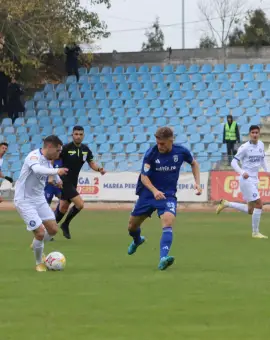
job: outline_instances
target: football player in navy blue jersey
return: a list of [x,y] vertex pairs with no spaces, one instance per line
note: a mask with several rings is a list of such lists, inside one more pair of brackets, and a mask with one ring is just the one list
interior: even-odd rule
[[145,154],[140,175],[137,184],[136,193],[139,197],[131,214],[128,227],[129,233],[133,240],[128,249],[128,255],[134,254],[139,246],[146,240],[141,234],[140,226],[146,218],[151,216],[156,209],[160,218],[163,230],[160,242],[160,261],[158,267],[160,270],[164,270],[174,262],[174,257],[169,255],[170,250],[173,238],[173,232],[172,227],[175,219],[177,206],[177,197],[176,199],[177,184],[181,167],[184,161],[191,165],[195,182],[196,196],[201,194],[199,163],[194,159],[189,150],[182,146],[173,143],[174,138],[172,129],[168,127],[163,127],[158,129],[155,135],[156,139],[156,145],[148,150]]

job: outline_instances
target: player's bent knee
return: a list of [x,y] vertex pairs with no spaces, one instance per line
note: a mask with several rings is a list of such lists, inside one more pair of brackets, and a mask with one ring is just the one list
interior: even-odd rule
[[84,207],[84,201],[82,201],[76,204],[75,203],[75,207],[79,210],[82,210]]
[[56,235],[56,234],[58,230],[58,226],[55,220],[48,220],[43,222],[46,229],[49,235],[52,236]]
[[164,213],[164,214],[160,216],[162,222],[162,226],[163,228],[166,227],[171,226],[172,228],[173,223],[175,219],[175,218],[174,214],[167,212]]
[[70,203],[67,201],[60,201],[60,206],[59,208],[61,213],[66,213],[68,210]]
[[42,241],[44,237],[45,233],[45,229],[43,225],[40,226],[35,230],[34,231],[35,238],[40,241]]

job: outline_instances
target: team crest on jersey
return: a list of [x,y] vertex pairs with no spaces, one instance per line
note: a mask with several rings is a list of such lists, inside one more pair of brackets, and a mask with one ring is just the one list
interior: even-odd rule
[[150,165],[148,164],[144,164],[144,172],[148,172],[150,168]]
[[35,227],[36,226],[36,222],[33,220],[32,219],[29,223],[29,224],[31,227]]
[[178,155],[174,155],[173,158],[174,162],[178,162]]

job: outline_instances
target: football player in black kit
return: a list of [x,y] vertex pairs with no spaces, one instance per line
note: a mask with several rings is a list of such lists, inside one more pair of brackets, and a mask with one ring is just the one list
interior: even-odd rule
[[92,152],[86,144],[82,144],[84,137],[84,129],[80,126],[75,126],[73,129],[73,142],[64,145],[60,157],[62,160],[63,167],[70,169],[67,175],[62,177],[63,185],[61,199],[55,211],[55,215],[57,223],[60,222],[68,210],[71,202],[74,204],[68,213],[65,220],[62,224],[61,227],[64,237],[70,239],[71,237],[69,229],[69,225],[71,221],[84,207],[84,202],[77,191],[77,184],[80,171],[84,163],[87,162],[92,170],[99,172],[103,175],[105,174],[105,170],[94,162]]

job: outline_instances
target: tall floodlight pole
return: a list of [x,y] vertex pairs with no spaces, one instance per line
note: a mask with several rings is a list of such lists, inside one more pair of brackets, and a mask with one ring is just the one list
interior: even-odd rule
[[182,49],[185,49],[185,0],[182,0]]

